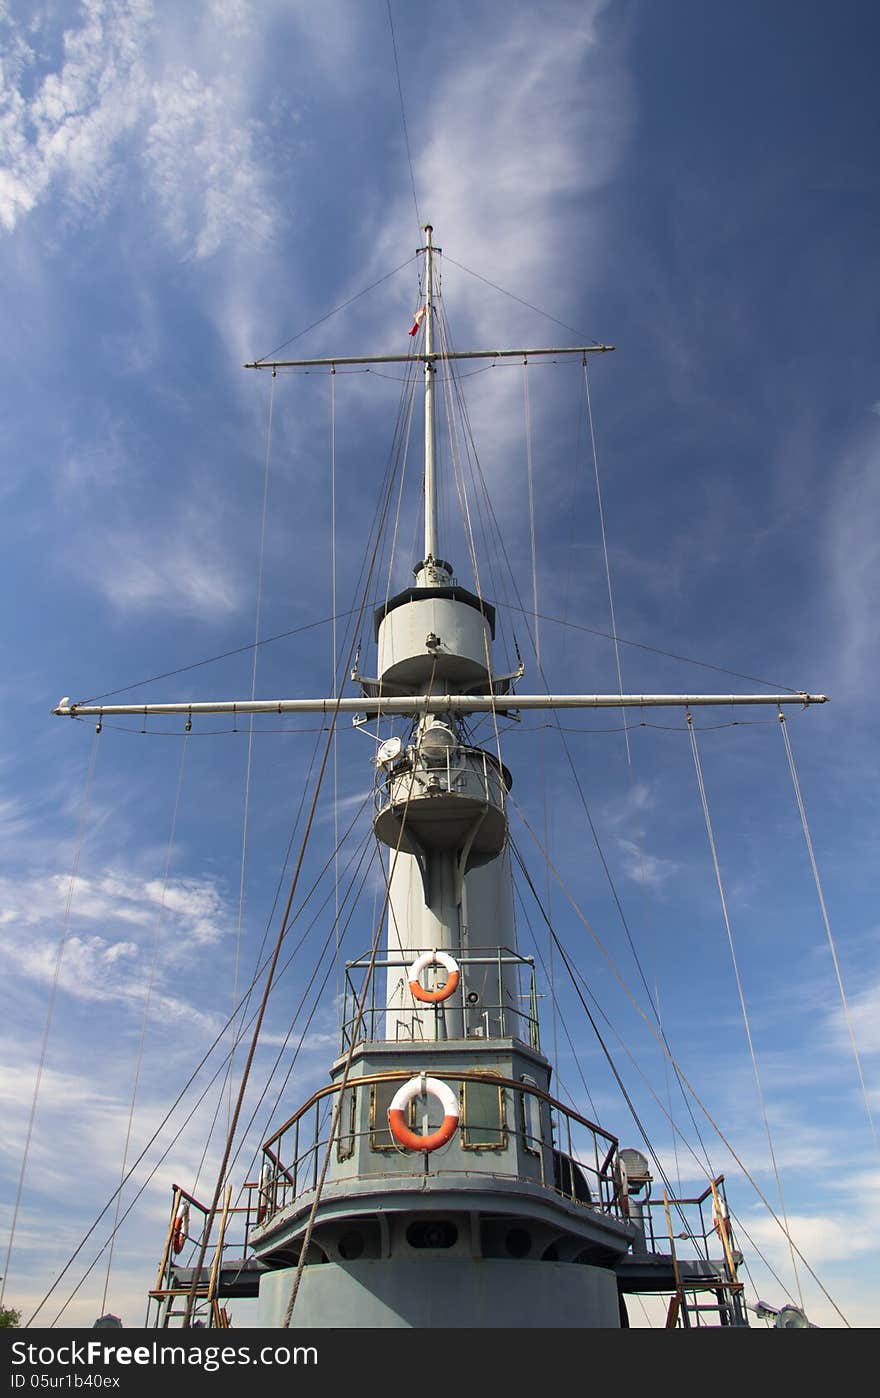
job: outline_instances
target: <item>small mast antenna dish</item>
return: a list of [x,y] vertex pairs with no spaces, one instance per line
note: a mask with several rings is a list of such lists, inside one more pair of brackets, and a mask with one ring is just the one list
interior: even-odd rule
[[399,736],[392,736],[383,742],[376,751],[376,764],[384,766],[389,765],[399,756],[402,749],[402,743]]

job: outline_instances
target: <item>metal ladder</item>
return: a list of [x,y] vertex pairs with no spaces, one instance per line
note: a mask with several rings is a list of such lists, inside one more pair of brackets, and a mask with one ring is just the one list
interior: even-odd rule
[[713,1323],[702,1318],[710,1315],[718,1318],[714,1323],[722,1327],[747,1325],[742,1299],[744,1287],[737,1277],[737,1265],[731,1241],[727,1211],[716,1184],[712,1181],[713,1213],[716,1228],[724,1250],[726,1276],[708,1279],[690,1279],[683,1276],[678,1262],[668,1196],[664,1190],[663,1198],[675,1284],[675,1290],[670,1298],[665,1328],[686,1328],[706,1326]]

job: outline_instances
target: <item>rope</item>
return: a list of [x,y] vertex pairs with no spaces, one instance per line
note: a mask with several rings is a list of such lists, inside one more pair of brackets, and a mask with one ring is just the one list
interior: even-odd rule
[[[597,502],[611,625],[614,648],[619,694],[623,694],[622,668],[617,630],[605,519],[599,468],[594,416],[592,406],[587,357],[583,358],[583,376],[593,463]],[[637,852],[641,877],[641,887],[646,925],[650,925],[647,913],[647,900],[644,851],[641,830],[637,826],[635,830]],[[634,791],[634,775],[629,730],[630,726],[626,710],[621,710],[631,796]],[[661,1034],[663,1030],[655,961],[654,994],[649,995]],[[671,1087],[668,1074],[669,1062],[668,1057],[664,1055],[664,1069],[671,1112]],[[677,1135],[673,1132],[673,1146],[680,1194],[681,1190],[677,1151]]]
[[[711,1114],[671,1053],[668,1044],[663,1041],[624,979],[604,945],[549,857],[547,851],[542,849],[540,841],[521,810],[511,801],[523,824],[550,867],[568,902],[600,952],[629,1000],[650,1031],[663,1045],[676,1073],[739,1168],[770,1216],[786,1237],[803,1265],[835,1311],[849,1329],[849,1323],[800,1250],[794,1243],[786,1229],[746,1165]],[[664,1106],[654,1095],[661,1110],[665,1113]],[[596,1006],[603,1018],[607,1019],[600,1007]],[[685,1139],[685,1143],[693,1156],[693,1150]],[[624,1043],[624,1050],[632,1057]]]
[[533,464],[530,405],[528,383],[528,362],[524,357],[523,366],[524,423],[526,445],[527,477],[530,529],[531,560],[536,661],[537,667],[541,668],[539,627],[538,622],[538,608],[535,519],[533,477]]
[[[314,766],[320,747],[320,738],[315,743],[302,787],[297,811],[292,825],[283,860],[276,884],[272,904],[266,919],[255,961],[256,968],[247,991],[240,1002],[238,1008],[244,1016],[260,975],[268,963],[262,961],[263,954],[281,894],[294,843],[304,808]],[[204,1140],[201,1158],[195,1176],[192,1193],[196,1191],[217,1123],[223,1095],[229,1080],[230,1066],[227,1061],[226,1078],[216,1105],[210,1128]],[[293,920],[297,920],[323,877],[329,865],[325,865]],[[347,838],[351,825],[343,838]],[[246,1027],[253,1023],[253,1016]],[[318,732],[327,731],[323,727]]]
[[187,751],[187,743],[185,739],[181,749],[176,792],[173,806],[153,948],[152,958],[145,997],[138,1050],[127,1124],[113,1226],[110,1237],[106,1271],[100,1309],[102,1315],[106,1313],[107,1301],[112,1265],[115,1238],[119,1223],[119,1216],[140,1079],[145,1045],[166,905],[166,899]]
[[[331,583],[331,613],[334,618],[331,637],[331,692],[335,697],[341,690],[341,682],[338,676],[336,611],[337,603],[336,509],[336,380],[335,369],[331,369],[330,380],[330,463],[331,490],[330,495],[330,527],[331,549],[330,565]],[[334,857],[334,926],[336,930],[335,955],[335,988],[337,1001],[339,994],[340,948],[339,931],[338,860],[339,845],[338,764],[338,733],[334,725],[333,736],[333,833]]]
[[37,1071],[26,1132],[25,1141],[3,1272],[0,1282],[0,1307],[2,1304],[16,1230],[28,1162],[39,1095],[46,1058],[63,956],[69,932],[71,909],[84,839],[97,754],[100,725],[97,724],[86,775],[77,842],[68,887],[62,930],[57,951]]
[[[277,1072],[307,997],[316,979],[322,961],[334,936],[335,926],[331,926],[319,953],[314,967],[260,1096],[255,1104],[242,1136],[242,1141],[231,1160],[230,1169],[235,1164]],[[352,904],[343,928],[342,941],[346,935],[357,910],[358,902],[373,868],[376,851],[374,844],[365,870],[361,871],[370,846],[370,830],[350,858],[342,874],[347,874],[353,863],[357,859],[349,884],[342,902],[343,907],[352,897]],[[305,1035],[320,1004],[320,998],[334,965],[331,961],[290,1062],[276,1094],[275,1100],[267,1115],[268,1122],[272,1121],[282,1100],[303,1044]],[[318,921],[330,898],[329,894],[317,911],[301,941],[300,946]],[[245,1172],[247,1179],[259,1155],[259,1147],[253,1154]],[[356,882],[360,876],[360,884],[356,887]]]
[[[354,1053],[363,1019],[370,985],[372,980],[386,910],[391,900],[391,887],[399,856],[415,779],[415,766],[413,766],[390,871],[385,877],[386,889],[372,944],[369,964],[352,1026],[349,1045],[340,1085],[335,1100],[321,1172],[316,1188],[300,1250],[297,1266],[283,1320],[283,1328],[289,1328],[301,1281],[332,1149],[335,1140]],[[437,661],[434,657],[429,692],[433,684]],[[422,716],[423,720],[428,712],[429,695]]]
[[513,851],[521,870],[534,897],[539,910],[547,925],[551,937],[558,950],[576,993],[614,1078],[632,1116],[637,1128],[658,1166],[658,1170],[666,1183],[665,1174],[659,1162],[659,1158],[650,1143],[650,1138],[632,1100],[596,1022],[581,992],[566,952],[540,903],[536,889],[523,859],[517,847],[513,845]]
[[402,123],[408,163],[412,193],[419,234],[421,237],[422,227],[417,198],[412,158],[410,148],[404,103],[396,42],[392,14],[391,0],[387,0],[387,8],[389,25],[391,36]]
[[395,275],[414,260],[415,255],[411,255],[403,262],[356,294],[341,303],[326,314],[300,331],[256,361],[259,365],[263,363],[311,330],[324,323],[340,311]]
[[[472,276],[527,308],[568,330],[582,338],[586,338],[581,331],[571,326],[493,282],[484,276],[455,261],[450,255],[444,254],[446,262],[451,263]],[[591,344],[599,344],[597,340],[591,338]]]
[[[457,434],[453,429],[454,421],[452,412],[453,404],[458,407],[460,420],[464,430],[465,439],[470,445],[476,460],[476,450],[468,419],[461,387],[453,370],[450,376],[454,394],[444,396],[454,480],[464,527],[466,544],[474,577],[477,594],[483,596],[475,537],[467,494],[455,447]],[[490,693],[493,685],[493,666],[489,645],[488,628],[483,628],[484,655]],[[500,737],[497,712],[493,705],[491,716],[497,759],[502,764]],[[440,322],[440,332],[441,348],[447,349],[449,344],[444,317]]]
[[[632,647],[719,673],[756,682],[776,690],[781,690],[793,694],[799,694],[804,691],[761,678],[739,672],[631,640],[617,634],[608,633],[596,628],[543,614],[539,614],[540,619]],[[498,603],[509,610],[531,615],[521,604],[517,606],[507,603]],[[509,559],[506,560],[510,568]]]
[[[586,356],[584,356],[583,368],[586,395],[600,526],[612,633],[614,637],[614,644],[619,693],[623,694],[622,672],[613,597],[612,584],[599,470],[597,449]],[[632,766],[626,711],[622,710],[627,761],[628,767]]]
[[866,1111],[875,1149],[878,1145],[878,1140],[856,1040],[825,900],[793,755],[784,713],[780,710],[779,719],[807,849],[828,941],[860,1083]]
[[[614,882],[567,743],[563,735],[562,742],[599,855],[641,978],[650,1003],[651,995]],[[495,526],[496,536],[511,579],[515,595],[519,597],[516,580],[494,512],[482,472],[479,473],[489,515]],[[479,593],[479,572],[473,545],[473,533],[468,526],[468,538],[472,555],[472,563]],[[470,441],[473,445],[462,394],[459,387],[459,399],[462,417]],[[497,717],[497,712],[493,707],[492,717],[500,762],[501,756]],[[539,672],[545,685],[547,681],[539,661]],[[479,472],[479,463],[474,445],[473,458]],[[491,675],[491,665],[486,644],[487,666]],[[533,644],[538,655],[537,637],[531,637]],[[562,732],[557,714],[554,725]],[[528,616],[521,604],[518,609]],[[466,517],[469,526],[469,512]]]
[[[269,486],[275,385],[276,379],[273,372],[269,400],[259,548],[259,557],[251,683],[251,700],[255,700],[257,665],[259,647],[265,554],[265,540]],[[249,718],[242,828],[239,889],[233,978],[232,1005],[237,1003],[246,872],[249,807],[255,715],[251,714]],[[233,1027],[229,1067],[230,1098],[227,1116],[227,1124],[232,1110],[231,1081],[234,1055],[238,1040],[237,1030]],[[335,601],[332,609],[335,628]]]
[[[572,1057],[578,1072],[585,1095],[590,1107],[592,1119],[598,1121],[599,1111],[594,1101],[564,1016],[559,1009],[558,1016],[567,1040]],[[532,924],[519,886],[514,883],[514,894],[526,923],[540,966],[548,980],[551,990],[551,996],[555,996],[552,979],[548,972],[548,967],[544,961],[538,939]],[[545,922],[549,924],[549,919],[538,905]],[[558,1053],[554,1044],[554,1060],[558,1063]],[[548,937],[548,945],[552,952],[552,939]],[[555,1071],[556,1080],[559,1080],[558,1065]],[[554,1014],[557,1013],[554,997]],[[531,888],[534,894],[534,884]]]
[[[219,654],[194,662],[171,671],[162,673],[98,695],[79,701],[80,704],[93,704],[100,700],[128,692],[132,689],[142,687],[166,678],[172,678],[187,672],[243,653],[253,649],[255,643],[251,642]],[[331,623],[337,618],[331,616],[299,626],[263,639],[256,644],[265,646]],[[339,619],[350,616],[359,609],[355,608],[340,615]]]
[[[553,1062],[557,1065],[559,1060],[558,1047],[558,1010],[555,977],[554,943],[551,937],[548,943],[548,953],[549,973],[548,978],[551,1000],[553,1044]],[[544,840],[545,849],[550,847],[546,771],[546,733],[542,731],[539,739],[541,797],[542,805]],[[548,928],[551,924],[552,890],[550,871],[545,867],[547,884],[546,889],[546,919]]]
[[[183,1325],[189,1327],[196,1298],[199,1277],[203,1268],[210,1234],[227,1174],[233,1141],[242,1107],[282,946],[312,827],[332,747],[332,738],[338,721],[341,687],[332,714],[328,740],[324,748],[301,844],[277,938],[268,969],[264,987],[218,1174],[214,1195],[206,1220],[198,1258],[187,1299]],[[390,462],[383,488],[379,493],[372,532],[375,540],[372,550],[366,551],[357,585],[361,598],[356,626],[352,629],[344,670],[350,669],[355,643],[355,637],[363,617],[374,572],[376,568],[387,514],[388,495],[394,482],[394,473]]]
[[785,1226],[784,1231],[789,1240],[794,1279],[801,1307],[803,1308],[803,1299],[793,1244],[789,1235],[788,1222],[782,1184],[773,1144],[760,1075],[734,942],[708,803],[695,733],[691,724],[690,729],[691,745],[700,797],[731,957],[747,1041],[753,1069],[760,1108],[767,1138],[769,1151]]
[[[174,1101],[126,1174],[123,1185],[128,1182],[155,1142],[216,1048],[223,1042],[232,1021],[232,1017],[224,1023],[181,1089]],[[96,1217],[26,1323],[26,1327],[30,1325],[58,1286],[115,1200],[119,1191],[118,1186]],[[148,1183],[204,1100],[219,1075],[228,1065],[228,1056],[218,1067],[201,1095],[192,1111],[142,1185],[119,1222],[123,1222]],[[326,873],[333,856],[326,862],[291,922],[290,927],[299,917]],[[257,967],[252,983],[236,1010],[236,1014],[245,1006],[254,986],[269,963],[267,961]],[[278,976],[279,981],[289,968],[311,929],[312,923],[294,949]],[[81,1278],[80,1282],[62,1309],[62,1313],[85,1278]],[[361,807],[346,833],[345,839],[362,811]],[[85,1275],[92,1270],[101,1254],[99,1252]],[[256,1017],[256,1011],[246,1027],[252,1025]]]

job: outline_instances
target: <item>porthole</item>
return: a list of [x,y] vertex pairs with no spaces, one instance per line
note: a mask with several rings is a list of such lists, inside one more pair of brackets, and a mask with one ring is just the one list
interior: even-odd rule
[[458,1238],[458,1230],[455,1224],[447,1220],[416,1220],[407,1227],[406,1240],[411,1247],[419,1249],[446,1249],[454,1246]]
[[508,1230],[505,1239],[505,1246],[508,1253],[511,1257],[520,1258],[527,1256],[531,1249],[531,1235],[523,1228],[514,1227]]
[[365,1245],[363,1234],[357,1230],[349,1230],[340,1237],[337,1245],[340,1256],[345,1260],[355,1260],[363,1254]]

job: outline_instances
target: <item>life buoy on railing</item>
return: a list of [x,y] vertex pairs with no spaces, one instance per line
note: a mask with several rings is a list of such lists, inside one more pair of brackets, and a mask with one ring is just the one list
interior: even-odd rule
[[[394,1139],[406,1149],[431,1152],[446,1144],[451,1139],[459,1125],[460,1108],[457,1097],[449,1085],[438,1079],[423,1075],[417,1075],[404,1084],[394,1096],[388,1110],[389,1128]],[[424,1092],[432,1095],[439,1100],[444,1112],[443,1123],[437,1130],[426,1135],[421,1135],[411,1131],[405,1122],[404,1115],[410,1103]]]
[[189,1227],[189,1206],[185,1202],[180,1212],[175,1218],[172,1231],[172,1249],[175,1254],[180,1254],[185,1244]]
[[719,1194],[713,1190],[713,1206],[712,1211],[713,1225],[722,1241],[728,1239],[729,1219],[725,1203]]
[[256,1217],[257,1224],[261,1225],[265,1220],[269,1211],[271,1196],[271,1184],[272,1170],[268,1161],[264,1161],[261,1170]]
[[[410,991],[417,1000],[426,1003],[441,1003],[453,995],[459,984],[460,972],[458,965],[454,958],[446,952],[436,950],[423,953],[409,968],[408,977]],[[433,991],[426,990],[420,983],[420,977],[423,971],[432,964],[440,964],[447,970],[448,978],[442,987]]]

